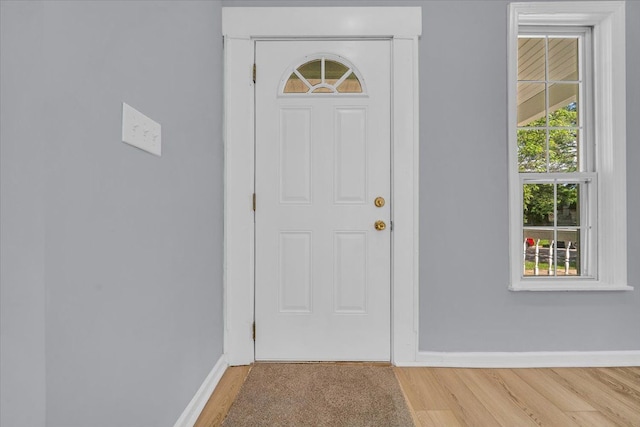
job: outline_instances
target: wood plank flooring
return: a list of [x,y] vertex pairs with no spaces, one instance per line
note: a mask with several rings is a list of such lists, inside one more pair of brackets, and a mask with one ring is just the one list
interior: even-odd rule
[[247,376],[250,370],[251,366],[239,366],[235,367],[228,367],[215,389],[193,427],[216,427],[221,425]]
[[596,427],[617,426],[640,427],[640,367],[624,368],[565,368],[543,369],[462,369],[440,368],[394,368],[417,425],[421,427],[450,426],[592,426]]
[[[425,368],[396,368],[394,370],[402,388],[416,425],[420,427],[495,426],[513,427],[528,426],[573,426],[596,427],[621,426],[640,427],[640,367],[610,368],[499,369]],[[249,366],[228,368],[195,425],[199,427],[220,426],[249,371]]]

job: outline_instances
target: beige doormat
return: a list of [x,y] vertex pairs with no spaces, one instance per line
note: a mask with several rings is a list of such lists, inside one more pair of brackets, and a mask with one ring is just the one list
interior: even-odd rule
[[226,427],[295,426],[305,426],[358,427],[363,426],[406,427],[414,425],[399,385],[391,367],[354,364],[274,364],[267,363],[254,365],[222,425]]

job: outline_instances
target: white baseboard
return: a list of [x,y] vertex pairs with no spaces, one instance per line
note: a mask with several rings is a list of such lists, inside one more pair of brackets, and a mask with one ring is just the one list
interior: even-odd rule
[[396,366],[447,367],[487,368],[524,368],[547,367],[604,367],[627,366],[640,366],[640,351],[598,351],[582,352],[575,352],[418,352],[415,362],[399,362]]
[[174,427],[193,427],[203,409],[228,366],[224,353],[219,359],[181,415],[174,425]]

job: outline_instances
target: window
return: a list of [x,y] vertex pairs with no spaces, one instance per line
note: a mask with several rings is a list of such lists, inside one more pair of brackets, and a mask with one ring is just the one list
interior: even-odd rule
[[624,54],[624,2],[565,2],[559,3],[511,3],[509,90],[509,163],[511,290],[598,290],[631,289],[626,282],[626,220]]
[[321,55],[311,58],[306,58],[304,63],[295,67],[287,73],[288,77],[284,85],[282,92],[286,94],[361,94],[363,90],[360,78],[356,75],[356,71],[353,66],[347,64],[345,60],[336,56],[330,55]]
[[576,276],[591,278],[597,277],[597,206],[596,199],[597,175],[592,155],[593,149],[591,110],[591,31],[589,27],[580,28],[566,27],[548,28],[520,27],[518,39],[517,109],[517,133],[518,169],[522,194],[522,239],[523,243],[522,276],[554,276],[561,278]]

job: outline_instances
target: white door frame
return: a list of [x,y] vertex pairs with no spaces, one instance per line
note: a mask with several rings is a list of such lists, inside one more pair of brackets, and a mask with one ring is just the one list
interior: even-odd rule
[[254,219],[252,207],[252,196],[254,189],[254,89],[252,74],[256,39],[273,38],[291,39],[300,38],[384,38],[392,40],[391,125],[392,130],[391,177],[392,222],[391,277],[391,362],[398,365],[415,362],[418,348],[418,207],[419,140],[418,125],[418,43],[422,21],[420,7],[301,7],[286,8],[269,7],[224,7],[222,11],[222,28],[224,39],[224,177],[224,353],[230,366],[254,363],[254,343],[252,335],[254,316]]

